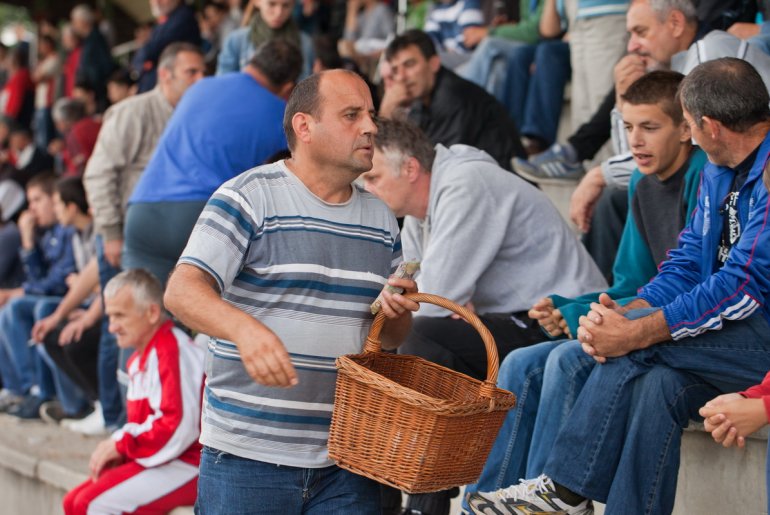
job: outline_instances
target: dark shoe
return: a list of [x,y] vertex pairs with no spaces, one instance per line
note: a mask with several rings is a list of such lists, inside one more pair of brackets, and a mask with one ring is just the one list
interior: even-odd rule
[[22,396],[16,395],[12,393],[6,389],[0,390],[0,413],[4,413],[8,412],[8,410],[22,402],[25,398]]
[[44,401],[35,395],[27,394],[21,402],[7,411],[8,414],[23,419],[31,420],[40,418],[39,412],[40,408]]
[[85,409],[73,414],[66,413],[63,409],[59,401],[54,400],[43,403],[40,407],[39,412],[40,417],[44,422],[58,426],[63,419],[77,420],[81,420],[93,411],[89,408]]

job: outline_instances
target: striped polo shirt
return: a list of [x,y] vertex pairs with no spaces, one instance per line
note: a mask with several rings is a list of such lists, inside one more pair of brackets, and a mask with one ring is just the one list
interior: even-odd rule
[[388,208],[377,198],[354,185],[351,198],[343,204],[330,204],[317,197],[281,162],[251,169],[221,186],[209,200],[196,225],[179,262],[197,266],[215,277],[224,299],[269,327],[283,341],[298,375],[299,384],[291,388],[275,388],[258,385],[246,373],[234,343],[211,338],[208,349],[201,440],[202,444],[245,458],[289,466],[316,468],[331,465],[327,450],[328,430],[331,418],[336,377],[335,357],[360,351],[373,318],[369,308],[402,256],[397,223]]

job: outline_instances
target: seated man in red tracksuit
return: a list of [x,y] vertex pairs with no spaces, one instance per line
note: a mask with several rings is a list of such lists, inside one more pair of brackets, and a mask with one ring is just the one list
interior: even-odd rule
[[63,500],[65,515],[93,513],[115,514],[130,513],[166,513],[178,506],[195,504],[200,448],[199,444],[201,395],[204,375],[202,350],[195,345],[187,335],[165,318],[162,306],[162,288],[155,278],[146,271],[135,269],[121,272],[109,282],[104,291],[106,311],[110,321],[109,329],[117,338],[119,347],[136,349],[128,363],[129,384],[126,405],[127,423],[109,438],[99,443],[90,460],[91,478],[68,493]]

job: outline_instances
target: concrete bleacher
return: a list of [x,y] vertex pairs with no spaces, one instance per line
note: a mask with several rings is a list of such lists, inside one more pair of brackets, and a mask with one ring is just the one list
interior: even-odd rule
[[[62,513],[61,502],[66,492],[87,479],[89,456],[101,438],[83,436],[64,429],[37,421],[22,421],[14,417],[2,414],[0,418],[0,515],[57,515]],[[174,509],[171,515],[193,515],[192,507]]]
[[[0,514],[47,515],[62,514],[61,501],[66,491],[87,479],[89,455],[100,438],[82,436],[60,428],[39,422],[21,421],[8,415],[0,415]],[[765,460],[768,433],[766,428],[749,438],[745,450],[725,449],[714,443],[698,424],[693,424],[685,433],[682,449],[682,460],[674,515],[731,513],[745,515],[766,515]],[[190,506],[173,510],[172,515],[192,515],[193,511]],[[452,515],[459,514],[459,499],[455,499],[452,506]],[[603,513],[602,506],[597,506],[597,514]]]

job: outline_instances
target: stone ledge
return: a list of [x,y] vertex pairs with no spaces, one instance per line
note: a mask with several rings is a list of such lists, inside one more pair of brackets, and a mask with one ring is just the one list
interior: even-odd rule
[[[40,487],[40,494],[55,497],[51,492],[58,494],[58,498],[48,503],[53,506],[60,506],[61,498],[68,491],[88,478],[88,463],[92,450],[103,437],[88,437],[37,421],[23,421],[11,416],[0,414],[0,467],[24,477],[33,482],[41,483],[50,488]],[[170,515],[193,515],[193,507],[181,507],[172,511]]]

